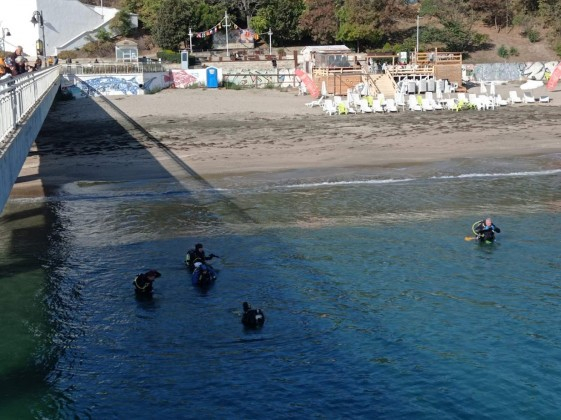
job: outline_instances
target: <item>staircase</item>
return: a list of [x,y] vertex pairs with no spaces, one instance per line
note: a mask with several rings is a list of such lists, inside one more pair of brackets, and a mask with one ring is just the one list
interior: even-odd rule
[[393,98],[397,90],[397,86],[394,80],[390,75],[386,73],[380,74],[367,74],[363,75],[363,82],[368,84],[369,88],[371,94],[377,94],[381,93],[387,98]]

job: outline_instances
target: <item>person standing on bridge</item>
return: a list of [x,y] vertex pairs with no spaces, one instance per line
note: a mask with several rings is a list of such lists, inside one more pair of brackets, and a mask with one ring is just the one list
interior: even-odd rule
[[26,72],[26,66],[25,59],[23,55],[23,47],[17,46],[14,52],[9,56],[11,63],[12,76],[15,76]]

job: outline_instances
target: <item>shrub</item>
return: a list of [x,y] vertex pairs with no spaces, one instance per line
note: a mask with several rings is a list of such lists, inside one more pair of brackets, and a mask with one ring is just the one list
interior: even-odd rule
[[67,50],[63,51],[61,51],[58,53],[58,57],[60,60],[73,59],[77,58],[79,56],[78,55],[77,51]]
[[509,56],[509,50],[503,45],[502,45],[498,48],[497,52],[500,57],[506,60]]
[[[181,61],[181,55],[179,52],[175,52],[170,50],[163,50],[158,52],[157,53],[157,57],[161,59],[161,60],[165,62],[176,63],[180,63]],[[191,62],[190,57],[189,58],[189,64],[191,64]]]
[[534,29],[529,29],[531,30],[526,31],[526,35],[531,43],[539,42],[541,39],[540,33],[538,31]]
[[509,56],[517,56],[519,55],[519,51],[514,47],[511,47],[509,50]]

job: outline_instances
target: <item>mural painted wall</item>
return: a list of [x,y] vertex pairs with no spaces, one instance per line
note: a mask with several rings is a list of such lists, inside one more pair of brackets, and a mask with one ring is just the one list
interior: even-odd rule
[[288,69],[277,69],[279,71],[247,69],[237,69],[230,71],[226,74],[223,75],[224,80],[231,83],[242,86],[263,88],[269,86],[288,87],[295,86],[295,76],[293,70],[292,72]]
[[[207,70],[209,67],[201,69],[176,69],[170,70],[166,80],[172,88],[184,88],[197,86],[202,87],[207,86]],[[222,84],[222,69],[217,69],[218,83]]]
[[156,92],[164,88],[169,87],[170,83],[165,79],[169,79],[166,73],[125,74],[83,75],[75,75],[71,74],[63,75],[61,86],[62,92],[69,92],[77,99],[93,96],[106,95],[139,95],[149,93]]
[[560,61],[550,61],[548,62],[505,63],[491,63],[471,65],[463,65],[462,67],[464,78],[477,81],[510,81],[530,79],[531,80],[541,80],[546,81],[553,70]]

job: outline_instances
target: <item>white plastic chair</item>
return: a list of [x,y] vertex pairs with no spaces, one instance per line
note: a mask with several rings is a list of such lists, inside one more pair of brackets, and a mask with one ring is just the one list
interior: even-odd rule
[[495,101],[498,106],[504,106],[508,105],[508,101],[502,98],[500,94],[497,94],[495,98]]
[[532,93],[527,91],[524,91],[522,101],[525,103],[535,103],[536,101],[536,100]]
[[372,108],[373,112],[379,112],[383,113],[384,111],[384,110],[380,101],[380,99],[375,99],[373,102]]
[[522,103],[522,99],[519,97],[518,96],[516,91],[509,91],[509,97],[510,101],[512,104],[517,103]]
[[434,111],[434,108],[429,100],[425,98],[424,97],[421,101],[421,107],[423,111]]
[[396,103],[394,99],[389,98],[389,99],[386,100],[386,112],[390,113],[393,112],[398,112],[398,107],[397,109]]
[[358,109],[359,109],[361,113],[372,113],[373,111],[373,110],[368,104],[368,103],[367,99],[361,99],[359,103],[359,105]]
[[408,106],[409,110],[414,111],[422,111],[422,107],[419,105],[415,94],[410,94],[408,98]]
[[316,100],[310,102],[305,104],[306,106],[311,108],[317,106],[322,106],[324,102],[325,99],[324,96],[322,96]]
[[323,108],[324,112],[329,115],[333,115],[337,113],[337,107],[331,99],[327,99],[324,101]]

